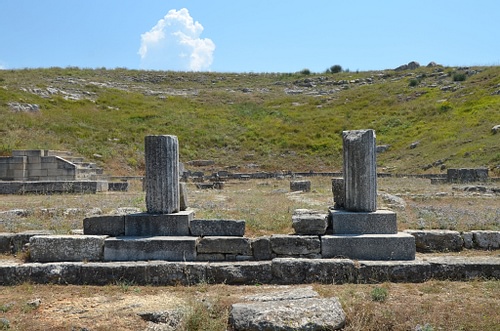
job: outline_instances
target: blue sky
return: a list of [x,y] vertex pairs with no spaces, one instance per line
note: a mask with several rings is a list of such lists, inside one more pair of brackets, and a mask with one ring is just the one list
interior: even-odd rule
[[342,1],[326,0],[251,0],[171,0],[0,0],[0,69],[77,66],[83,68],[117,68],[192,71],[237,72],[295,72],[307,68],[314,72],[322,72],[336,63],[351,71],[389,69],[414,60],[424,65],[432,61],[448,66],[500,65],[500,0],[459,0],[379,1],[357,0]]

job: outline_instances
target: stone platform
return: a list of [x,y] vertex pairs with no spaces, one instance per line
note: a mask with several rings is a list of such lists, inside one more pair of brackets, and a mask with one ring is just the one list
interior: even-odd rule
[[348,259],[324,259],[278,258],[268,261],[232,262],[178,262],[156,261],[126,262],[68,262],[46,263],[22,263],[18,261],[0,260],[0,285],[4,286],[24,283],[53,284],[96,285],[116,284],[117,281],[131,283],[138,285],[189,285],[203,283],[216,284],[221,283],[233,285],[278,284],[304,284],[308,283],[339,284],[347,283],[364,284],[391,282],[401,282],[414,283],[423,282],[433,279],[441,280],[464,281],[475,279],[500,279],[500,256],[465,257],[445,256],[421,257],[411,261],[355,261]]

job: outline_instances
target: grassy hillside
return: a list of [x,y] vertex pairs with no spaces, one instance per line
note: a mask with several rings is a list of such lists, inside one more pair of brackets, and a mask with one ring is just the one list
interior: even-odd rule
[[[341,168],[342,130],[373,128],[377,131],[377,145],[389,145],[388,150],[378,155],[379,169],[396,173],[440,173],[447,167],[473,167],[486,166],[496,172],[500,163],[500,134],[492,134],[491,127],[500,124],[500,67],[474,67],[468,68],[422,67],[415,70],[362,72],[273,74],[200,73],[66,68],[11,70],[0,70],[0,155],[10,155],[11,149],[50,149],[69,150],[101,164],[106,171],[118,175],[141,175],[144,168],[144,136],[152,134],[171,134],[179,136],[182,162],[197,159],[211,159],[216,161],[216,167],[235,166],[242,168],[252,165],[254,170],[335,171]],[[16,107],[29,104],[38,106],[38,111],[16,111]]]

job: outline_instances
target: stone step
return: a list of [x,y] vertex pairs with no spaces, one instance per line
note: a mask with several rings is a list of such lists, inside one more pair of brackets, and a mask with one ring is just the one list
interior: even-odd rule
[[141,261],[156,260],[179,261],[192,261],[196,260],[196,245],[199,238],[186,236],[164,237],[157,236],[155,237],[115,237],[106,239],[104,245],[104,261]]
[[409,234],[400,232],[396,234],[363,234],[359,235],[353,234],[331,235],[323,236],[321,238],[322,258],[333,258],[340,257],[361,260],[413,260],[415,257],[415,238]]

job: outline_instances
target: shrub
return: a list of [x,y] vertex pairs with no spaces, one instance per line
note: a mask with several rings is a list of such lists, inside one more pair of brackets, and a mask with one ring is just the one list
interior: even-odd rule
[[310,75],[311,73],[311,71],[309,69],[305,68],[306,69],[302,69],[300,72],[300,74],[305,75]]
[[379,287],[375,287],[371,292],[371,295],[372,301],[380,302],[384,302],[387,298],[388,297],[388,293],[387,289]]
[[456,82],[461,81],[465,81],[466,79],[466,74],[464,73],[460,73],[456,72],[452,74],[453,81]]
[[412,78],[414,79],[410,79],[409,84],[410,87],[414,87],[418,86],[419,82],[418,79]]
[[325,71],[328,73],[340,73],[342,70],[342,66],[338,65],[334,65],[332,66]]

